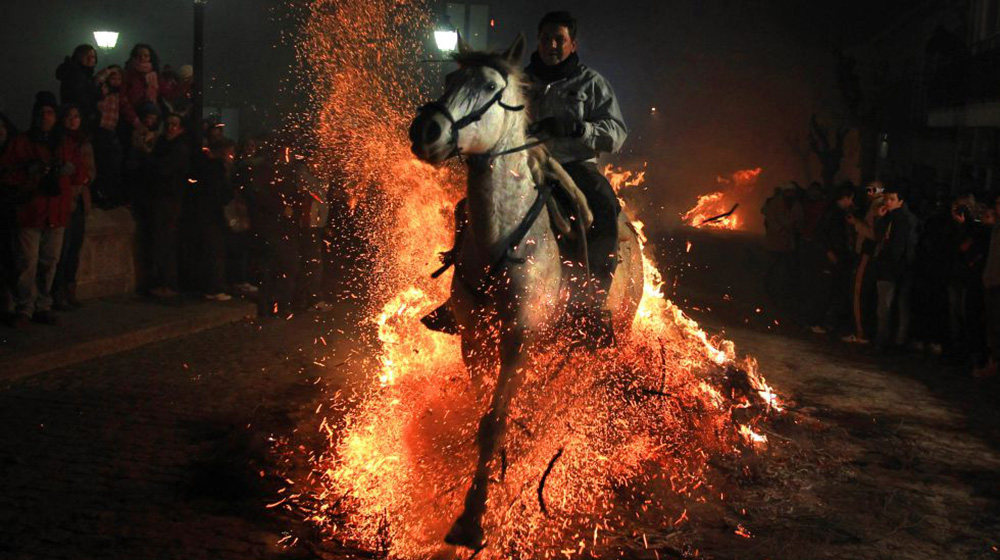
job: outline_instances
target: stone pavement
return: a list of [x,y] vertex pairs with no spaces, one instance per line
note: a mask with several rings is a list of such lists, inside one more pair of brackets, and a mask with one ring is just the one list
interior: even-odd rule
[[150,299],[133,296],[118,296],[84,301],[84,307],[75,311],[60,313],[61,324],[57,326],[32,325],[22,331],[0,325],[0,380],[10,379],[80,363],[92,359],[113,354],[154,342],[191,334],[256,315],[255,304],[237,299],[227,302],[210,302],[200,299],[182,298],[166,303],[159,303]]
[[300,547],[286,552],[277,544],[289,522],[277,519],[264,504],[273,500],[276,482],[263,475],[272,434],[288,434],[313,411],[324,380],[335,386],[348,368],[333,366],[346,360],[355,343],[346,344],[332,313],[284,320],[245,321],[65,368],[17,379],[0,379],[0,559],[180,559],[199,560],[309,557]]

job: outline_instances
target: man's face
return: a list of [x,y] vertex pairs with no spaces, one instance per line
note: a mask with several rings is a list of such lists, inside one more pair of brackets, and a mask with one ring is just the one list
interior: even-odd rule
[[897,193],[887,193],[884,198],[884,205],[887,211],[890,212],[895,210],[901,207],[903,203],[902,199],[900,199]]
[[568,27],[561,25],[549,24],[542,27],[539,33],[537,50],[543,63],[549,66],[555,66],[567,59],[577,48],[577,43],[570,35]]
[[156,114],[148,114],[143,117],[142,121],[146,128],[151,129],[156,128],[158,117]]
[[853,206],[853,198],[849,196],[844,196],[837,200],[837,204],[841,209],[846,210]]
[[42,108],[39,117],[39,125],[42,131],[48,132],[52,130],[56,123],[57,117],[55,109],[52,107],[47,106]]
[[92,68],[96,66],[97,62],[97,55],[95,50],[92,49],[87,51],[80,55],[80,59],[79,61],[81,65],[88,68]]
[[63,125],[66,130],[75,131],[79,130],[81,123],[81,119],[79,111],[76,109],[69,109],[66,113],[63,120]]
[[122,76],[119,71],[115,70],[109,74],[108,78],[108,82],[112,87],[117,88],[121,87],[122,81]]
[[171,116],[165,122],[165,129],[164,133],[166,138],[169,140],[173,140],[182,134],[184,130],[179,117]]

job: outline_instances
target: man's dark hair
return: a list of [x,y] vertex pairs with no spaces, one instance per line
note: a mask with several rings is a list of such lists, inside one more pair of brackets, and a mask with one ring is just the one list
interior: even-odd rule
[[856,189],[852,185],[848,184],[844,184],[837,188],[835,200],[840,200],[844,198],[849,198],[854,199],[856,193]]
[[906,200],[908,194],[905,186],[901,184],[897,183],[891,183],[883,190],[883,195],[895,194],[899,200]]
[[540,34],[543,27],[547,25],[563,26],[567,27],[571,39],[575,40],[577,33],[577,20],[569,11],[553,11],[545,14],[538,24],[538,33]]

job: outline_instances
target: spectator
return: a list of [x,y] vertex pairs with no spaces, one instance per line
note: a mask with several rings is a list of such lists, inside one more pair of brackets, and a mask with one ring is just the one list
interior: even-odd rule
[[[916,219],[906,206],[904,195],[897,186],[884,191],[884,202],[879,211],[881,217],[876,226],[878,240],[873,259],[873,272],[876,282],[878,299],[877,310],[877,348],[881,351],[888,351],[894,341],[896,346],[902,346],[907,340],[910,317],[910,295],[912,283],[912,263],[917,244]],[[894,318],[896,327],[894,340],[891,331]]]
[[841,327],[843,319],[849,308],[851,279],[854,257],[852,238],[853,230],[848,221],[854,206],[854,186],[848,183],[839,188],[833,204],[829,206],[820,223],[817,236],[822,257],[821,267],[818,281],[821,287],[817,290],[820,297],[817,302],[822,324],[816,323],[811,326],[811,330],[818,335],[836,331]]
[[200,234],[199,239],[201,245],[198,260],[198,265],[201,288],[206,298],[218,301],[229,301],[231,297],[225,290],[226,273],[225,268],[226,256],[225,252],[226,226],[224,208],[234,197],[232,182],[235,149],[233,141],[224,139],[211,144],[200,159],[196,168],[196,183],[192,191],[196,218]]
[[766,292],[773,303],[781,305],[788,301],[788,297],[794,290],[796,236],[800,228],[802,220],[802,208],[795,196],[797,185],[792,182],[775,189],[773,196],[766,200],[761,211],[765,218],[765,247],[771,259],[764,279]]
[[57,68],[56,76],[60,83],[60,100],[63,105],[75,105],[80,112],[83,130],[90,131],[96,127],[99,119],[97,104],[101,95],[99,86],[95,81],[95,68],[98,60],[96,50],[91,45],[83,44],[75,48],[72,55],[65,58],[64,62]]
[[[16,291],[15,256],[16,222],[16,205],[13,189],[7,188],[7,184],[0,184],[0,311],[5,319],[14,315],[14,295]],[[2,165],[2,157],[17,132],[12,122],[0,112],[0,165]],[[6,176],[5,168],[0,166],[0,181]]]
[[258,313],[262,316],[272,316],[289,311],[295,292],[296,276],[299,270],[297,214],[296,207],[299,201],[297,189],[284,155],[288,148],[272,146],[265,152],[264,161],[253,169],[253,181],[257,204],[253,219],[257,229],[261,258],[261,283],[258,301]]
[[330,305],[325,298],[323,277],[326,260],[324,243],[329,218],[328,185],[316,177],[306,156],[297,155],[292,163],[292,172],[298,191],[296,209],[299,213],[297,221],[300,229],[298,236],[299,271],[296,276],[297,280],[295,300],[296,306],[302,309],[328,310]]
[[122,97],[121,111],[126,125],[132,128],[142,128],[141,116],[138,111],[139,107],[146,103],[158,105],[160,101],[159,82],[159,60],[154,50],[148,44],[137,44],[132,50],[126,66],[122,92]]
[[234,292],[248,295],[257,293],[259,288],[250,281],[250,261],[256,235],[253,217],[255,213],[256,191],[253,180],[254,168],[263,162],[256,138],[248,137],[243,140],[235,165],[234,176],[235,195],[233,201],[226,207],[228,228],[226,245],[227,263],[227,281]]
[[91,203],[89,183],[96,173],[93,147],[86,132],[81,129],[81,116],[77,106],[69,105],[62,108],[61,134],[79,147],[88,183],[72,185],[69,221],[65,230],[61,254],[53,286],[54,308],[58,310],[68,310],[81,306],[76,294],[76,277],[86,230],[86,216],[90,213]]
[[826,216],[829,204],[824,195],[822,187],[818,182],[812,182],[804,192],[804,196],[800,199],[803,213],[803,217],[799,232],[798,255],[797,259],[800,303],[798,307],[801,321],[812,329],[823,320],[829,292],[828,277],[830,270],[827,266],[826,251],[820,238],[820,229]]
[[153,149],[146,157],[143,168],[143,174],[146,180],[149,213],[151,225],[149,260],[151,267],[149,280],[150,292],[154,297],[163,299],[176,297],[178,293],[178,227],[184,192],[188,177],[190,157],[182,120],[178,115],[170,115],[165,119],[163,134],[158,139]]
[[61,249],[64,230],[69,218],[73,185],[85,184],[88,179],[79,149],[71,139],[59,137],[56,130],[58,105],[52,92],[40,92],[36,97],[32,113],[32,125],[29,131],[16,137],[3,156],[2,165],[6,174],[3,183],[15,189],[20,203],[17,208],[17,221],[19,229],[17,236],[17,271],[18,275],[15,328],[25,328],[31,319],[46,324],[55,324],[59,321],[51,311],[52,301],[51,290]]
[[120,91],[123,79],[122,68],[113,65],[100,72],[96,78],[102,93],[101,99],[96,103],[100,121],[94,132],[93,143],[97,174],[92,185],[92,194],[97,205],[106,208],[117,206],[127,201],[127,196],[124,190],[121,171],[123,163],[123,150],[118,134],[120,110],[122,99]]
[[168,111],[182,117],[186,121],[190,115],[192,107],[193,69],[192,65],[182,65],[169,79],[165,79],[161,89],[161,98]]
[[948,287],[951,345],[949,352],[954,359],[972,361],[977,366],[985,357],[985,334],[984,299],[982,278],[989,241],[989,230],[981,224],[981,210],[971,193],[954,198],[952,206],[951,223],[948,235],[951,269]]
[[941,186],[941,193],[933,199],[927,210],[928,214],[921,225],[916,257],[914,261],[914,277],[913,302],[920,302],[914,306],[913,345],[917,351],[928,350],[932,355],[940,356],[949,340],[949,321],[948,288],[952,257],[947,240],[952,221],[949,202],[943,193],[947,186]]
[[990,351],[988,363],[983,367],[973,372],[980,377],[991,377],[996,375],[997,367],[1000,362],[1000,196],[995,196],[993,208],[984,215],[984,223],[991,227],[991,235],[987,257],[983,275],[983,283],[985,290],[988,340]]
[[868,299],[867,295],[871,292],[872,276],[869,269],[869,263],[876,247],[875,236],[875,220],[880,213],[883,202],[883,193],[884,187],[880,181],[874,181],[866,189],[866,204],[864,212],[864,219],[858,219],[852,214],[848,214],[848,220],[855,230],[855,252],[859,256],[855,270],[852,294],[854,325],[854,332],[841,339],[846,342],[865,344],[869,342],[866,336],[866,309],[870,309],[867,303]]

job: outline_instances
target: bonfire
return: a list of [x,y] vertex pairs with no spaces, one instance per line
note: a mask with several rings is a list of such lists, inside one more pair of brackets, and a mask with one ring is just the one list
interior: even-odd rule
[[695,227],[705,227],[734,230],[742,229],[745,221],[740,217],[739,212],[741,202],[748,201],[762,171],[761,167],[737,171],[727,177],[719,176],[716,180],[723,190],[700,195],[695,206],[681,216],[682,221],[687,225]]
[[[452,210],[463,189],[459,169],[421,164],[410,153],[405,130],[419,99],[430,94],[421,77],[429,70],[419,65],[421,45],[415,38],[431,25],[423,2],[399,0],[313,0],[305,24],[300,56],[312,75],[318,124],[314,132],[327,166],[350,178],[347,188],[374,252],[364,329],[374,353],[363,388],[352,395],[334,394],[318,410],[316,423],[324,437],[322,447],[310,449],[290,438],[282,452],[306,455],[310,471],[285,473],[288,484],[275,504],[305,518],[326,538],[397,558],[448,557],[456,553],[442,541],[459,510],[475,458],[475,431],[486,404],[463,365],[457,338],[425,329],[419,319],[448,297],[449,278],[431,279],[438,253],[452,246]],[[638,522],[680,524],[687,520],[686,502],[720,499],[707,482],[711,460],[736,461],[768,444],[761,425],[782,406],[749,359],[738,359],[732,343],[711,337],[662,294],[662,280],[654,263],[644,254],[644,293],[628,340],[596,354],[558,344],[532,360],[511,411],[513,425],[498,461],[486,524],[489,542],[478,558],[546,558],[616,554],[633,535]],[[641,182],[641,172],[607,171],[619,194]]]

